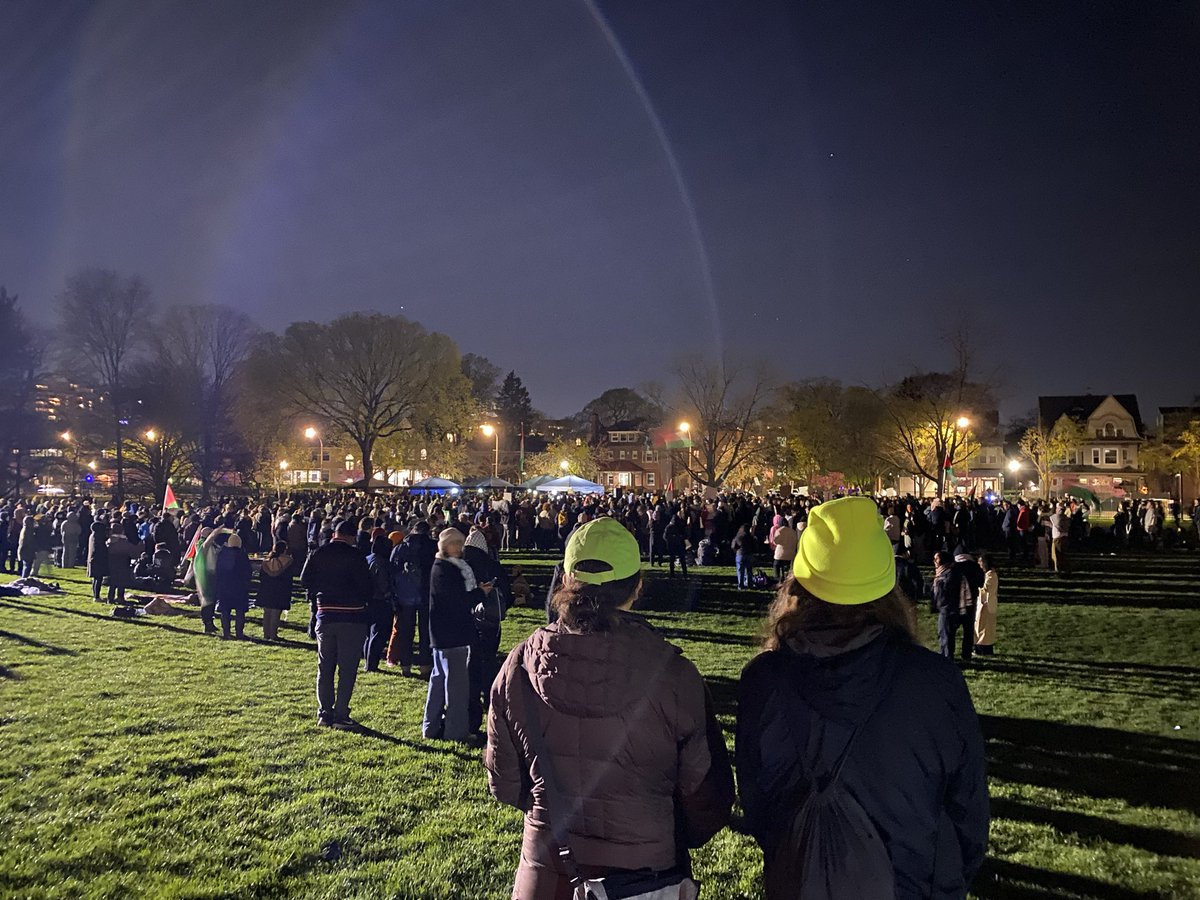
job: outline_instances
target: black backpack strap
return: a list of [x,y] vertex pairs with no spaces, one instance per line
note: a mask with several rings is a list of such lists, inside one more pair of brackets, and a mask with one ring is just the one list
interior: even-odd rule
[[527,645],[522,651],[520,671],[520,679],[527,699],[528,713],[527,733],[529,742],[539,765],[544,787],[543,797],[550,817],[550,826],[557,853],[573,886],[582,885],[584,878],[573,856],[569,841],[569,825],[571,817],[566,808],[550,756],[545,747],[545,738],[540,710],[544,702],[534,689],[525,663],[528,657]]

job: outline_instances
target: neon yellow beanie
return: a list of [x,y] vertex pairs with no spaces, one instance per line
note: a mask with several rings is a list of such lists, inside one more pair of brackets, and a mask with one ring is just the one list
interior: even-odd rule
[[821,600],[838,605],[859,605],[879,599],[894,589],[896,580],[893,548],[884,530],[882,519],[874,502],[868,497],[847,497],[821,504],[810,511],[807,527],[801,535],[793,567],[794,578],[810,593]]

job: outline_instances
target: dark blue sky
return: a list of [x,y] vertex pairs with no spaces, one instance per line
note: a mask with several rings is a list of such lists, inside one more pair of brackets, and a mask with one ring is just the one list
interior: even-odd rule
[[770,359],[785,377],[829,376],[872,383],[945,361],[937,336],[965,319],[978,339],[984,370],[1001,372],[1005,413],[1021,413],[1042,393],[1138,391],[1148,418],[1154,404],[1185,401],[1200,389],[1195,373],[1200,282],[1200,5],[1181,3],[966,3],[600,2],[657,110],[690,190],[713,271],[715,302],[708,297],[686,206],[638,95],[584,3],[554,0],[379,2],[74,2],[7,0],[0,4],[0,280],[42,318],[69,271],[92,264],[143,274],[163,302],[229,302],[270,328],[354,309],[401,311],[525,377],[536,405],[555,415],[573,411],[607,387],[662,377],[674,353],[688,349]]

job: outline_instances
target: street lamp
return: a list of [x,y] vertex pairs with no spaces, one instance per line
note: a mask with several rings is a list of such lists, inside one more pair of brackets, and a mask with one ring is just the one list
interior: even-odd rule
[[498,478],[499,431],[493,424],[485,424],[480,427],[484,435],[490,438],[495,437],[493,468],[493,477]]
[[1008,462],[1008,470],[1013,473],[1017,473],[1021,469],[1022,465],[1019,460],[1013,459]]
[[687,435],[690,431],[690,424],[686,421],[681,421],[678,426],[678,431]]
[[564,459],[564,460],[560,461],[560,468],[565,472],[569,472],[570,465],[568,460]]
[[956,422],[957,427],[960,429],[967,429],[970,425],[970,419],[964,415],[959,417]]
[[324,458],[323,437],[314,427],[310,426],[304,430],[304,436],[310,441],[317,440],[319,447],[318,468],[319,474],[318,479],[319,483],[323,481],[323,466]]
[[154,429],[148,429],[145,433],[146,439],[152,442],[156,440],[158,435]]
[[72,461],[71,468],[72,488],[72,496],[77,489],[79,480],[78,475],[78,457],[80,452],[80,448],[78,442],[74,441],[70,430],[66,430],[60,434],[61,439],[72,447]]

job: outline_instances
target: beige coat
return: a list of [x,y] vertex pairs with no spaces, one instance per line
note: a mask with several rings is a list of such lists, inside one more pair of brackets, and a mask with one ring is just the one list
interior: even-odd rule
[[994,569],[985,573],[984,583],[981,589],[976,609],[975,632],[975,645],[991,645],[995,642],[996,630],[996,612],[998,597],[998,574]]

